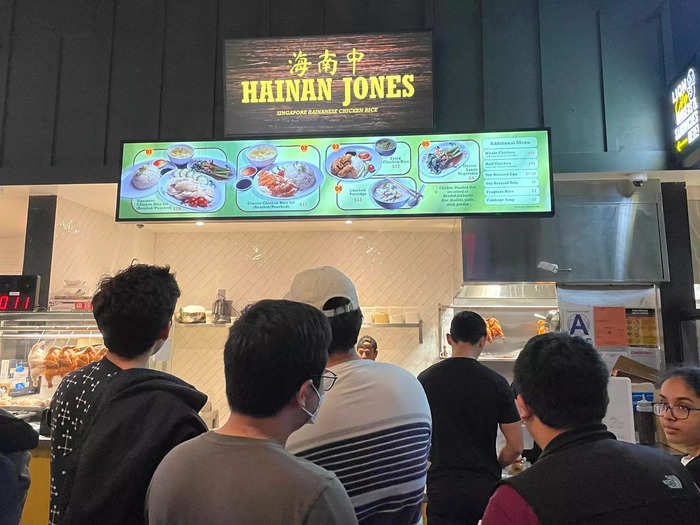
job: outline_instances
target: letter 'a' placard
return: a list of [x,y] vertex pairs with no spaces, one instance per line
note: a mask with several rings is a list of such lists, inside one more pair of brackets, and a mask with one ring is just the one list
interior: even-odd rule
[[225,135],[230,136],[270,136],[312,133],[359,131],[363,132],[427,130],[433,128],[433,68],[431,32],[348,35],[332,36],[246,39],[225,40],[224,74],[225,90]]

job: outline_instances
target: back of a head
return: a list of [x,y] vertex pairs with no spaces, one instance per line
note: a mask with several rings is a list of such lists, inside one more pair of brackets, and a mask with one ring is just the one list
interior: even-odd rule
[[464,342],[475,345],[487,334],[486,329],[486,324],[483,318],[477,313],[470,311],[461,311],[455,315],[451,322],[450,331],[450,335],[455,342]]
[[92,300],[93,314],[104,339],[105,344],[110,351],[123,358],[132,359],[145,353],[152,347],[171,320],[180,292],[177,282],[167,266],[163,267],[141,264],[131,266],[112,277],[104,278],[99,284],[98,289]]
[[550,333],[534,337],[528,341],[515,363],[514,374],[515,387],[525,402],[545,425],[555,429],[569,429],[591,424],[598,424],[604,418],[609,400],[607,389],[609,373],[597,350],[583,339],[560,333]]
[[[332,339],[328,351],[330,355],[346,352],[354,348],[358,340],[359,333],[362,327],[363,317],[361,310],[357,309],[344,313],[339,314],[328,318],[331,327],[332,335]],[[348,305],[348,299],[341,297],[336,297],[323,304],[323,311],[342,308]]]
[[224,365],[227,399],[231,409],[242,414],[255,417],[270,417],[276,415],[293,397],[304,382],[312,378],[318,388],[328,357],[327,349],[331,339],[331,331],[326,317],[317,309],[309,305],[285,300],[263,300],[249,307],[231,327],[224,351]]
[[333,336],[332,341],[328,350],[329,354],[342,353],[353,349],[357,342],[363,319],[355,287],[351,280],[344,273],[333,267],[326,266],[302,271],[295,276],[286,299],[311,305],[322,311],[329,319]]

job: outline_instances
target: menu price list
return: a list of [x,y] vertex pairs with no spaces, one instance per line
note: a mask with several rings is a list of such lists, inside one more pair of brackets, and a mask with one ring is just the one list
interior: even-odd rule
[[484,179],[484,202],[488,205],[516,204],[531,205],[540,203],[540,192],[538,171],[539,165],[536,137],[517,137],[513,138],[483,139],[484,155],[483,169]]

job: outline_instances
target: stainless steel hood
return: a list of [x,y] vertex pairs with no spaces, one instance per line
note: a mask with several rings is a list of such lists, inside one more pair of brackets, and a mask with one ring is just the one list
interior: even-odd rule
[[607,181],[563,181],[555,183],[555,217],[548,218],[464,218],[462,222],[463,274],[465,282],[538,282],[547,281],[581,283],[647,283],[668,281],[669,275],[660,181],[650,180],[640,187],[636,187],[629,180]]

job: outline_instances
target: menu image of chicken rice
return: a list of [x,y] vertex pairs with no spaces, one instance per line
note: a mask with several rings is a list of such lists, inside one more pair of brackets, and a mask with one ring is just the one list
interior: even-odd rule
[[261,171],[258,175],[257,179],[258,187],[264,194],[274,197],[292,197],[298,193],[311,188],[316,182],[316,174],[311,166],[303,162],[289,162],[276,165],[269,169]]
[[160,179],[160,172],[155,167],[148,165],[143,165],[135,173],[131,180],[131,185],[138,190],[144,190],[149,189],[157,185]]
[[213,201],[215,188],[209,178],[189,169],[181,169],[175,171],[165,188],[166,193],[170,196],[184,204],[193,207],[206,207]]
[[349,178],[356,179],[361,177],[367,169],[367,166],[363,160],[357,156],[350,153],[345,153],[332,162],[331,167],[331,173],[336,176],[342,178]]

